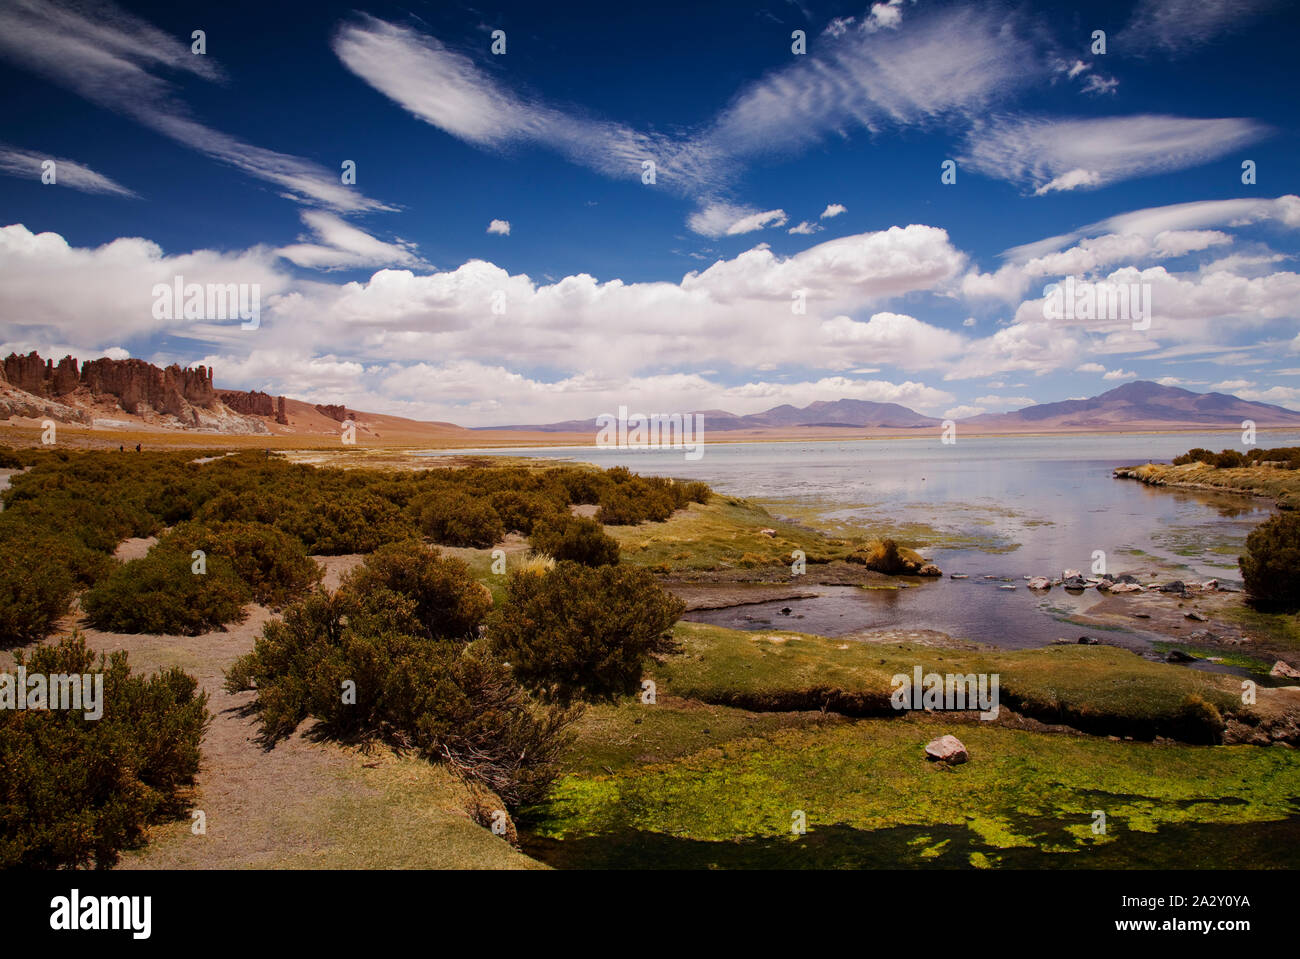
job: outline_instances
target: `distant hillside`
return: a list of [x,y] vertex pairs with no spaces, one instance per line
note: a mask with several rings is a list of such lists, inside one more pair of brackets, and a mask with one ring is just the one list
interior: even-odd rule
[[1253,420],[1259,427],[1300,426],[1300,413],[1280,406],[1243,400],[1224,393],[1200,393],[1147,381],[1134,381],[1092,398],[1034,405],[1014,412],[974,416],[961,421],[963,426],[994,430],[1097,429],[1204,426],[1221,428],[1238,427],[1243,420]]
[[[756,414],[738,415],[722,410],[693,411],[703,416],[705,430],[709,432],[772,428],[807,427],[884,428],[916,428],[936,426],[942,421],[894,403],[881,403],[852,399],[842,399],[833,401],[819,401],[802,408],[786,404]],[[594,417],[586,420],[573,420],[547,424],[476,428],[482,430],[503,430],[578,433],[593,433],[599,428]]]

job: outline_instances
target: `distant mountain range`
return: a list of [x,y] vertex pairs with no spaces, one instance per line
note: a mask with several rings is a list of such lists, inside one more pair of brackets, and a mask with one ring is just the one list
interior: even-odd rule
[[1257,426],[1300,426],[1300,413],[1280,406],[1244,400],[1225,393],[1200,393],[1147,381],[1134,381],[1092,398],[1034,405],[1014,412],[984,414],[963,420],[961,425],[989,429],[1094,429],[1101,430],[1140,426],[1176,426],[1239,427],[1243,420],[1253,420]]
[[[917,428],[935,426],[942,421],[894,403],[881,403],[852,399],[842,399],[834,401],[818,401],[800,409],[787,403],[756,414],[738,415],[722,410],[691,411],[703,416],[705,429],[711,431],[726,431],[750,429],[799,427],[898,428]],[[548,424],[498,427],[480,427],[475,429],[496,429],[575,433],[595,432],[598,428],[597,418],[585,420],[572,420]]]
[[[1200,393],[1147,381],[1134,381],[1089,399],[1033,405],[1013,412],[981,414],[959,420],[960,425],[993,431],[1074,430],[1108,430],[1134,428],[1238,427],[1243,420],[1253,420],[1258,427],[1300,426],[1300,412],[1269,404],[1247,401],[1224,393]],[[756,414],[739,415],[723,410],[692,411],[702,415],[706,432],[813,427],[835,427],[865,429],[917,429],[937,427],[943,421],[894,403],[881,403],[851,399],[820,401],[801,408],[786,404]],[[594,433],[598,428],[596,417],[555,423],[475,428],[518,431],[569,433]]]
[[[537,434],[558,434],[542,442],[571,443],[594,437],[600,428],[597,417],[546,424],[470,428],[353,410],[340,404],[314,404],[261,392],[216,388],[210,368],[158,367],[142,360],[101,358],[81,363],[69,355],[56,363],[33,352],[25,356],[11,354],[0,362],[0,423],[21,421],[37,425],[47,418],[91,429],[197,430],[205,432],[283,436],[337,436],[346,421],[354,423],[362,441],[436,445],[522,444],[539,441]],[[958,421],[964,429],[996,433],[1238,428],[1245,419],[1261,427],[1300,427],[1300,412],[1221,393],[1199,393],[1146,381],[1131,382],[1093,398],[1034,405],[1012,412],[983,414]],[[898,404],[844,399],[816,402],[801,408],[786,403],[759,413],[740,415],[717,409],[699,411],[706,434],[731,433],[734,438],[759,438],[800,432],[820,436],[850,431],[903,431],[936,429],[944,422]]]

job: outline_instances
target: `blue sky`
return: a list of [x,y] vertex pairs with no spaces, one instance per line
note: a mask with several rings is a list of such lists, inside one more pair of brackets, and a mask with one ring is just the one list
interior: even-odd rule
[[[0,79],[7,89],[0,139],[0,349],[214,365],[218,384],[468,425],[565,419],[618,408],[668,412],[720,407],[739,412],[846,397],[899,402],[933,415],[968,415],[1093,394],[1139,377],[1300,408],[1300,211],[1293,41],[1300,18],[1286,3],[1165,0],[1070,6],[892,0],[882,3],[659,4],[616,11],[602,5],[309,4],[299,11],[246,2],[197,7],[12,2],[0,9]],[[180,274],[187,282],[257,284],[263,312],[256,330],[224,317],[158,318],[152,290]],[[1150,326],[1121,317],[1047,318],[1042,290],[1063,278],[1149,292]],[[341,183],[341,164],[356,162],[356,184]],[[205,31],[206,54],[192,52],[193,30]],[[494,30],[505,31],[505,53],[492,53]],[[944,161],[955,163],[955,183],[940,182]],[[47,159],[55,160],[55,183],[40,180]]]

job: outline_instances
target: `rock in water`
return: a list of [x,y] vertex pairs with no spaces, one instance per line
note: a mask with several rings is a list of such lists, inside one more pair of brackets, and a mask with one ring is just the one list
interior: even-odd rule
[[1110,587],[1108,591],[1115,594],[1122,594],[1127,593],[1142,592],[1143,588],[1140,584],[1123,582],[1119,582]]
[[1277,660],[1270,671],[1270,676],[1284,678],[1300,679],[1300,671],[1281,660]]
[[928,760],[952,764],[959,764],[968,761],[969,756],[965,746],[956,737],[949,734],[936,739],[927,744],[925,750]]
[[1027,587],[1032,590],[1043,590],[1050,589],[1051,583],[1046,577],[1039,576],[1031,578],[1028,582]]
[[1198,622],[1206,622],[1208,618],[1196,611],[1190,611],[1184,614],[1186,619]]
[[1166,662],[1175,663],[1185,663],[1195,661],[1195,657],[1179,649],[1171,649],[1167,654],[1165,658]]

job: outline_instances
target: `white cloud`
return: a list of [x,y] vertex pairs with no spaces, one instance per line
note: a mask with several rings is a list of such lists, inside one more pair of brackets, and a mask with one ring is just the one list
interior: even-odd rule
[[0,56],[71,90],[91,102],[127,116],[141,124],[196,151],[279,187],[286,196],[343,211],[390,209],[340,182],[339,175],[310,161],[255,146],[193,120],[186,106],[175,98],[171,84],[155,73],[161,69],[195,75],[210,80],[223,79],[214,57],[192,55],[188,40],[161,30],[107,2],[88,5],[20,0],[0,6]]
[[509,221],[498,219],[492,219],[487,228],[486,233],[506,236],[510,235],[511,230],[511,226]]
[[688,217],[688,226],[694,232],[712,238],[738,235],[772,227],[780,227],[788,221],[784,210],[759,211],[754,208],[713,201]]
[[1233,379],[1231,380],[1225,380],[1211,385],[1210,390],[1215,391],[1228,392],[1232,393],[1251,388],[1255,386],[1255,381],[1240,379]]
[[1265,389],[1242,389],[1236,394],[1242,399],[1284,406],[1293,409],[1300,408],[1300,389],[1292,387],[1275,386]]
[[502,149],[519,142],[536,143],[557,151],[571,161],[616,178],[641,178],[645,160],[656,164],[656,182],[664,181],[688,192],[699,192],[719,179],[718,160],[665,137],[640,133],[621,123],[592,119],[513,94],[465,55],[452,50],[435,37],[362,14],[356,21],[342,25],[333,39],[333,50],[345,67],[414,116],[458,138],[484,148]]
[[407,266],[416,267],[426,265],[416,252],[415,245],[401,241],[387,243],[329,213],[322,211],[303,211],[301,218],[318,242],[300,242],[276,250],[278,255],[302,267],[320,269],[349,269],[384,266]]
[[1116,380],[1136,378],[1138,375],[1136,372],[1128,371],[1122,369],[1108,370],[1103,376],[1103,380],[1112,381]]
[[1099,186],[1127,179],[1175,171],[1207,163],[1266,136],[1271,131],[1253,120],[1234,118],[1208,119],[1153,115],[1063,120],[1039,117],[1005,117],[977,126],[968,137],[960,164],[994,178],[1029,186],[1037,193]]
[[1233,237],[1220,231],[1206,230],[1166,230],[1152,236],[1139,233],[1111,234],[1084,238],[1076,245],[1060,252],[1048,252],[1038,245],[1031,246],[1042,252],[1026,260],[1011,260],[993,274],[970,273],[961,281],[964,295],[977,298],[997,298],[1013,302],[1022,296],[1035,280],[1064,277],[1068,275],[1085,276],[1118,263],[1136,264],[1156,259],[1171,259],[1233,242]]
[[512,92],[468,56],[452,50],[433,36],[364,15],[340,27],[332,49],[349,70],[416,117],[476,146],[497,151],[525,141],[547,147],[580,164],[617,179],[641,178],[645,160],[655,163],[656,182],[692,196],[717,196],[739,173],[746,156],[800,152],[823,138],[855,127],[874,131],[888,124],[927,124],[942,118],[975,116],[1010,91],[1030,85],[1045,69],[1036,32],[1011,28],[1005,11],[976,8],[936,10],[902,24],[901,3],[877,3],[865,19],[866,29],[847,29],[852,20],[834,21],[809,53],[741,88],[731,102],[702,132],[675,137],[644,133],[617,121],[596,119]]
[[830,203],[820,215],[820,219],[832,218],[846,212],[847,208],[843,205],[838,203]]
[[819,224],[809,221],[802,221],[787,232],[794,235],[811,235],[823,229]]
[[1088,94],[1095,95],[1113,95],[1116,91],[1120,82],[1115,78],[1103,76],[1096,74],[1090,74],[1084,81],[1083,91]]
[[995,395],[987,395],[975,398],[974,402],[984,407],[998,411],[1007,410],[1016,410],[1035,405],[1035,400],[1029,397],[1002,397]]
[[[129,343],[132,337],[160,333],[189,337],[205,327],[201,321],[163,320],[153,318],[154,284],[171,284],[179,274],[189,283],[258,283],[264,310],[271,298],[287,289],[291,280],[275,268],[273,255],[262,247],[234,254],[203,250],[167,256],[158,245],[145,239],[124,237],[95,248],[75,248],[56,232],[34,234],[21,224],[0,228],[0,314],[5,316],[7,337],[46,343],[72,342],[97,349]],[[240,330],[237,320],[225,331],[240,336],[251,349],[258,333]]]
[[137,194],[107,177],[75,161],[21,149],[0,143],[0,173],[42,182],[45,161],[54,161],[55,186],[62,186],[83,192],[94,194],[114,195],[135,198]]
[[1105,367],[1101,364],[1093,362],[1089,362],[1080,365],[1075,368],[1075,372],[1090,373],[1105,373]]
[[874,32],[881,29],[896,29],[902,21],[902,8],[903,0],[886,0],[872,4],[870,11],[861,27],[867,32]]

